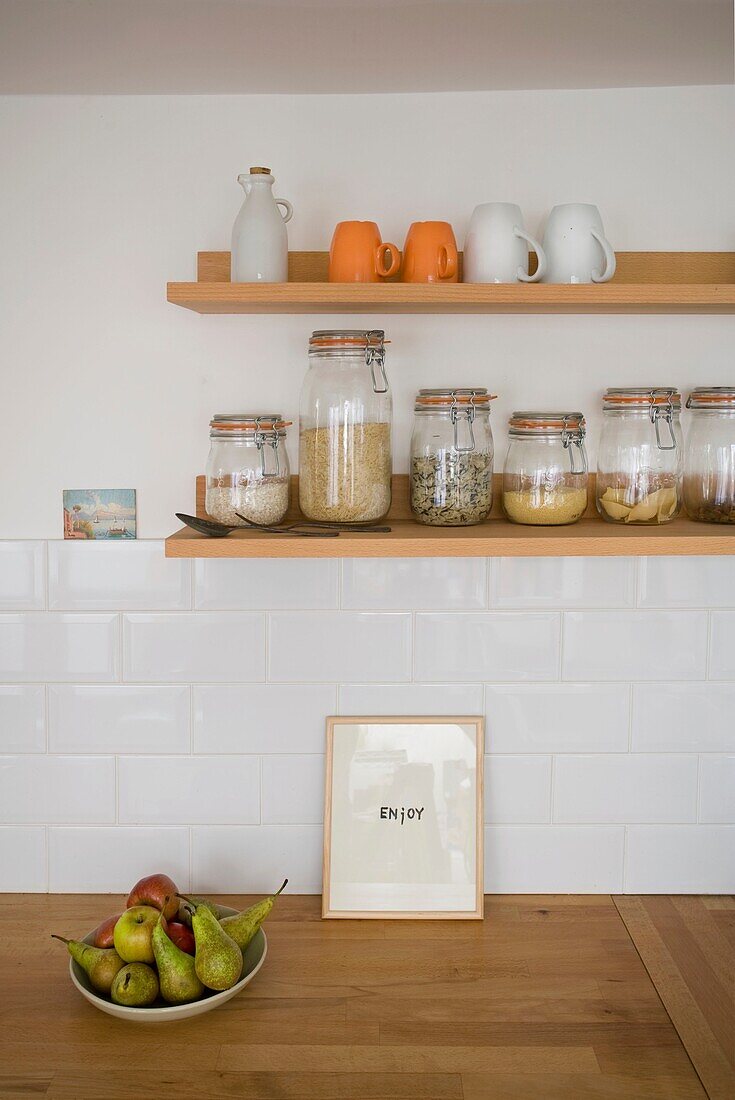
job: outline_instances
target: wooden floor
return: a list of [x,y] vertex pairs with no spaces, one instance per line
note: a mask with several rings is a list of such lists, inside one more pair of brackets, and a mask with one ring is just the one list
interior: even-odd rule
[[116,906],[107,896],[0,895],[0,1098],[46,1097],[55,1100],[128,1100],[135,1096],[169,1100],[173,1095],[250,1100],[516,1100],[695,1100],[735,1096],[732,1049],[735,906],[730,899],[490,896],[484,922],[321,922],[318,897],[284,897],[268,923],[269,955],[263,970],[243,994],[209,1015],[177,1024],[136,1027],[99,1013],[76,993],[68,977],[66,956],[48,934],[82,935]]

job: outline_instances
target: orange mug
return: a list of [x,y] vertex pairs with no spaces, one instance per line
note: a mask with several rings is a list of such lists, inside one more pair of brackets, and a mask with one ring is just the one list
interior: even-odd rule
[[434,221],[415,222],[410,226],[405,243],[401,280],[405,282],[458,282],[458,254],[456,240],[451,226],[448,222]]
[[[329,282],[377,282],[396,274],[400,268],[401,255],[396,245],[389,242],[382,242],[378,226],[375,222],[345,221],[337,224],[330,247],[328,277]],[[386,267],[386,252],[391,254],[390,264]]]

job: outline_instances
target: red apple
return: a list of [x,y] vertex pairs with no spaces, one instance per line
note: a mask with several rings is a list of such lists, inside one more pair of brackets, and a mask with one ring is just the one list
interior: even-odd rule
[[114,941],[113,935],[115,926],[121,914],[119,913],[107,918],[98,925],[93,933],[93,946],[105,949],[113,947]]
[[138,881],[132,889],[127,899],[126,908],[137,906],[151,906],[164,913],[165,918],[172,918],[177,915],[179,905],[178,890],[172,879],[163,873],[159,873],[145,877]]
[[160,915],[159,910],[151,906],[140,905],[128,909],[119,917],[114,930],[114,947],[120,957],[127,963],[138,962],[154,964],[155,960],[152,944],[152,934]]
[[169,921],[165,929],[172,942],[183,951],[193,956],[195,953],[195,942],[194,935],[191,929],[179,921]]

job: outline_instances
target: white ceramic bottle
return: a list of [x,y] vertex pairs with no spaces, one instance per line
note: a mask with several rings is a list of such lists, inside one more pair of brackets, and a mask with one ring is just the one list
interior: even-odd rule
[[[291,219],[293,212],[292,206],[287,200],[274,198],[272,191],[274,177],[268,168],[251,167],[249,173],[238,175],[238,181],[244,189],[246,196],[233,227],[231,246],[231,282],[286,282],[288,278],[288,242],[286,224]],[[279,207],[285,208],[283,214]]]

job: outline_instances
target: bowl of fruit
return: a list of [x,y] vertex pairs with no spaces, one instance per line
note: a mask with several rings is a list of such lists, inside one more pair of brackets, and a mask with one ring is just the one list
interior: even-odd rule
[[164,1022],[187,1018],[208,1012],[237,995],[256,975],[266,959],[267,941],[262,925],[287,880],[278,891],[240,912],[202,897],[180,895],[171,878],[158,873],[140,880],[129,894],[124,911],[108,918],[80,940],[53,935],[67,945],[71,980],[83,997],[100,1010],[118,1018],[140,1022]]

